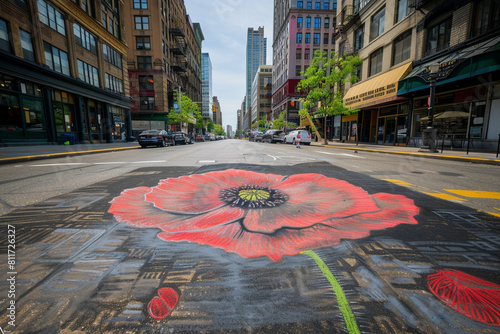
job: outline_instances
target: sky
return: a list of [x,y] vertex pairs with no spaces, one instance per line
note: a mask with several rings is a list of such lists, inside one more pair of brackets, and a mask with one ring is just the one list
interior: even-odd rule
[[229,124],[236,132],[237,122],[237,110],[240,109],[245,95],[246,53],[247,32],[249,27],[253,28],[264,27],[264,35],[267,39],[267,65],[272,65],[273,0],[215,0],[211,1],[203,0],[184,0],[187,13],[193,23],[200,23],[201,28],[205,39],[202,44],[202,52],[209,53],[212,65],[212,94],[217,97],[221,106],[224,131]]

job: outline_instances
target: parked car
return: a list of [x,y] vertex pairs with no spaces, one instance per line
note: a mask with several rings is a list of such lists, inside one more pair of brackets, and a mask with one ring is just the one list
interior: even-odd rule
[[187,133],[181,132],[173,132],[172,135],[174,138],[175,144],[177,145],[181,144],[183,145],[188,144],[192,144],[193,143],[191,138]]
[[257,139],[260,141],[262,137],[263,133],[259,131],[254,131],[249,134],[249,141],[257,141]]
[[311,135],[308,131],[304,130],[294,130],[287,134],[284,138],[284,143],[289,143],[294,144],[298,134],[300,133],[300,139],[301,144],[310,145],[311,141]]
[[165,130],[148,130],[144,131],[139,134],[138,139],[139,145],[144,148],[148,146],[155,146],[164,147],[168,145],[175,146],[175,142],[172,137],[172,136],[168,134]]
[[196,136],[196,141],[200,142],[204,142],[205,140],[205,139],[204,135],[200,135],[202,134]]
[[262,142],[273,143],[279,142],[283,140],[280,136],[281,133],[283,133],[283,130],[275,129],[269,129],[271,130],[267,130],[266,133],[264,133],[261,140]]

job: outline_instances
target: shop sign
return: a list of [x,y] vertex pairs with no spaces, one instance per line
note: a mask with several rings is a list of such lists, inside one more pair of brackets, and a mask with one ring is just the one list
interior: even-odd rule
[[377,100],[381,99],[385,97],[392,96],[397,92],[397,83],[391,83],[391,84],[384,86],[379,87],[375,89],[361,93],[362,94],[351,96],[353,97],[348,98],[344,101],[344,105],[347,107],[354,104],[371,102],[373,100]]
[[[459,59],[454,59],[446,62],[440,63],[439,68],[437,73],[438,75],[437,80],[443,79],[449,76],[454,69],[465,59],[461,58]],[[431,71],[430,66],[428,66],[419,73],[415,75],[418,76],[425,80],[425,81],[429,82],[430,80]]]

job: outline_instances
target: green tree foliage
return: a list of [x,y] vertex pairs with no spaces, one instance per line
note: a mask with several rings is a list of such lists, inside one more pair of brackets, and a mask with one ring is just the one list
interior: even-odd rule
[[214,127],[215,125],[212,120],[209,120],[207,123],[207,130],[208,132],[212,132],[214,131]]
[[297,127],[297,124],[292,122],[288,122],[288,124],[285,119],[286,115],[286,110],[282,112],[281,112],[278,118],[279,119],[274,120],[273,122],[272,129],[282,129],[286,127],[293,128]]
[[[340,58],[337,53],[333,53],[329,60],[326,52],[322,50],[317,50],[309,67],[306,71],[302,73],[304,77],[296,87],[308,93],[304,101],[304,106],[303,110],[309,112],[314,110],[314,114],[323,117],[335,115],[347,115],[358,112],[358,110],[351,110],[345,107],[343,103],[343,87],[347,82],[354,83],[358,81],[358,77],[355,75],[357,66],[361,65],[362,62],[357,55],[351,55]],[[326,133],[326,120],[324,123],[324,133]],[[324,141],[326,144],[326,135]]]
[[[198,128],[204,127],[203,119],[198,104],[193,102],[185,93],[181,93],[181,98],[180,113],[173,109],[172,108],[168,114],[168,124],[172,125],[175,124],[180,124],[181,122],[192,123],[196,120],[196,124]],[[179,101],[178,100],[178,94],[176,90],[175,102]],[[203,123],[198,124],[200,117],[202,122]]]
[[267,120],[265,116],[262,116],[257,123],[258,123],[258,125],[259,131],[264,132],[266,128]]
[[226,136],[226,134],[224,130],[223,129],[222,125],[216,124],[214,126],[214,134],[217,135],[221,135]]

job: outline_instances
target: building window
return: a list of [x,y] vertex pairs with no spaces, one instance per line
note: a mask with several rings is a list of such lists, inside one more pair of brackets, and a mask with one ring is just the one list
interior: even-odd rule
[[138,56],[137,59],[137,68],[140,69],[152,69],[152,61],[150,56]]
[[296,71],[295,75],[297,76],[301,76],[301,65],[296,65]]
[[102,11],[102,16],[101,14],[102,22],[102,23],[105,29],[108,30],[108,17],[106,12],[104,11]]
[[1,19],[0,20],[0,50],[2,50],[11,53],[11,48],[7,22]]
[[149,30],[149,17],[147,16],[134,16],[135,24],[135,29],[138,30]]
[[115,93],[123,94],[124,93],[123,84],[123,80],[122,80],[107,73],[105,73],[105,88]]
[[481,0],[476,2],[475,9],[474,20],[472,30],[472,37],[477,36],[500,26],[500,3],[495,0]]
[[362,48],[363,48],[364,44],[364,25],[363,25],[357,29],[354,34],[354,52],[356,52]]
[[304,59],[306,60],[310,59],[310,50],[308,49],[307,48],[304,52]]
[[306,33],[305,38],[305,42],[306,44],[310,44],[310,33]]
[[151,48],[150,36],[137,36],[136,39],[136,49],[139,50],[150,50]]
[[449,47],[451,31],[452,21],[451,16],[450,18],[428,29],[427,46],[427,55],[434,53]]
[[325,10],[329,10],[329,0],[324,0],[323,5],[323,9]]
[[148,4],[147,0],[133,0],[133,8],[136,9],[148,9]]
[[297,1],[297,8],[302,9],[303,7],[303,1]]
[[382,34],[384,30],[385,18],[385,7],[384,7],[372,17],[371,21],[370,32],[370,41],[374,40],[377,37]]
[[65,23],[63,15],[53,7],[45,2],[44,0],[38,0],[37,4],[38,6],[39,20],[44,24],[63,35],[65,35]]
[[68,54],[65,52],[47,43],[44,43],[45,65],[49,67],[50,69],[68,76],[70,75],[70,70],[69,65]]
[[315,2],[315,8],[316,10],[320,10],[321,8],[321,3],[319,2]]
[[313,42],[315,45],[319,45],[320,43],[320,33],[314,33],[313,38]]
[[303,17],[298,17],[297,20],[297,28],[302,28],[303,26]]
[[311,28],[311,19],[312,18],[308,17],[306,19],[306,28]]
[[320,17],[316,17],[314,20],[314,28],[321,28],[321,19]]
[[398,22],[400,21],[413,11],[413,8],[410,8],[408,5],[409,0],[398,0],[397,3],[398,10],[397,11],[397,15],[396,22]]
[[97,87],[100,87],[99,83],[99,79],[98,70],[97,68],[78,59],[77,61],[78,69],[78,75],[81,80],[87,83]]
[[324,28],[327,29],[329,28],[330,24],[330,18],[326,17],[324,20]]
[[383,53],[383,48],[381,48],[373,52],[370,56],[370,63],[369,76],[372,76],[382,71]]
[[328,33],[324,33],[323,44],[328,45],[329,41],[329,35]]
[[122,68],[122,56],[116,51],[107,45],[103,43],[103,56],[104,60],[114,65],[119,68]]
[[90,32],[79,25],[75,23],[74,26],[74,30],[75,40],[76,44],[81,46],[95,54],[97,54],[97,52],[96,37],[90,33]]
[[312,9],[312,2],[311,1],[307,1],[307,6],[306,4],[307,8],[306,6],[307,9]]
[[140,109],[143,110],[155,110],[155,101],[154,97],[150,96],[141,96],[140,99]]
[[21,45],[23,53],[23,58],[30,61],[34,62],[35,60],[32,42],[31,38],[31,34],[25,31],[20,29],[20,33]]
[[410,58],[411,52],[411,40],[412,34],[411,30],[410,30],[405,33],[397,37],[394,41],[394,48],[393,65],[397,64]]
[[302,43],[302,39],[303,35],[302,33],[297,33],[296,42],[297,44],[301,44]]
[[339,44],[339,48],[338,53],[339,57],[344,57],[345,53],[345,41],[344,41],[340,43]]
[[149,75],[140,75],[139,78],[139,90],[154,90],[154,80],[153,76]]

